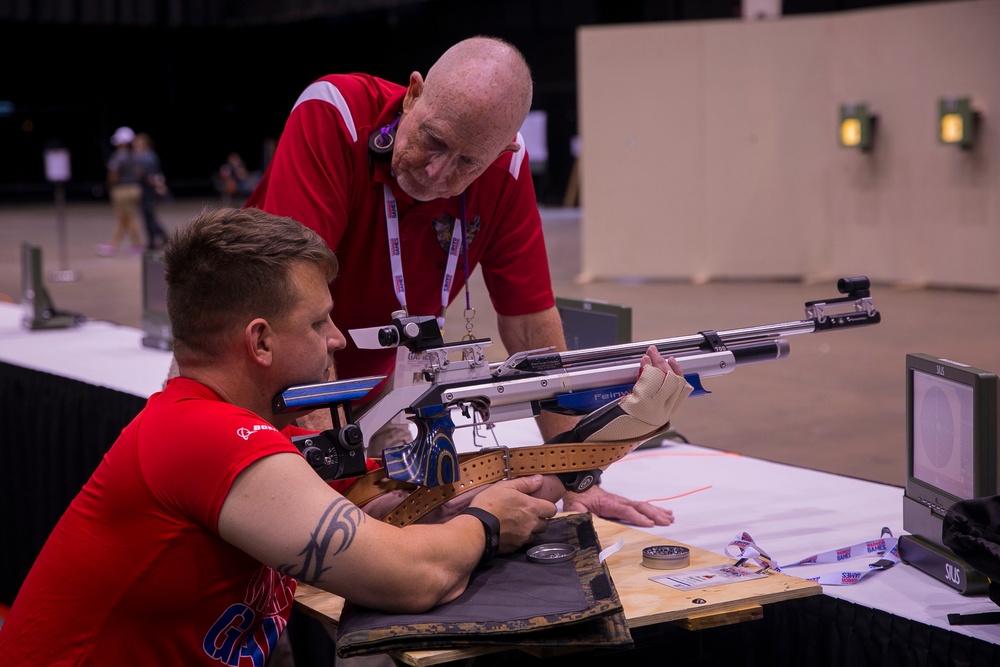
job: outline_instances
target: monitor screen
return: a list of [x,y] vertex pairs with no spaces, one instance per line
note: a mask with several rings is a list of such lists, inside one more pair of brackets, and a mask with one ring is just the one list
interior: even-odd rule
[[603,301],[557,297],[556,304],[562,322],[565,339],[569,350],[576,350],[622,344],[632,342],[631,307],[608,303]]
[[913,477],[958,498],[972,498],[974,493],[973,408],[973,388],[968,385],[914,369],[912,378],[914,407],[912,428],[913,436]]
[[146,312],[167,315],[167,286],[165,280],[162,254],[155,252],[146,252],[143,256],[143,307]]
[[43,278],[41,247],[25,242],[22,245],[22,302],[26,316],[35,317],[35,311],[36,303],[42,304],[43,308],[50,305]]
[[954,502],[998,494],[999,465],[998,448],[998,379],[996,374],[959,362],[923,354],[906,354],[907,475],[904,496],[903,528],[908,532],[943,547],[941,535],[943,517]]
[[54,305],[45,283],[43,275],[42,247],[26,242],[22,242],[22,306],[23,310],[22,325],[30,330],[72,327],[82,323],[85,319],[81,314],[57,309]]
[[165,277],[162,251],[148,251],[143,254],[142,289],[143,304],[142,319],[142,327],[145,335],[142,340],[143,346],[167,350],[173,349],[173,338],[169,320],[167,304],[167,286]]

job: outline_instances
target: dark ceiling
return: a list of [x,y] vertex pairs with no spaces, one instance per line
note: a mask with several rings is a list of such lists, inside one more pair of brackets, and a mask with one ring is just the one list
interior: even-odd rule
[[[437,56],[457,40],[480,33],[501,37],[521,48],[532,67],[536,85],[534,108],[549,111],[549,174],[539,185],[541,198],[559,199],[570,170],[569,140],[576,132],[575,32],[578,26],[636,22],[729,19],[741,16],[740,0],[215,0],[0,0],[0,141],[5,155],[0,164],[0,201],[51,196],[52,186],[44,181],[44,148],[58,144],[71,149],[72,179],[66,190],[71,198],[101,198],[110,135],[121,124],[153,135],[169,181],[177,193],[210,191],[210,177],[231,150],[240,152],[252,168],[260,163],[264,139],[280,135],[286,114],[301,89],[315,78],[334,71],[363,71],[401,82],[415,69],[424,73]],[[784,15],[836,11],[900,3],[886,2],[784,0]]]
[[[357,16],[384,11],[435,12],[449,3],[444,0],[284,0],[277,2],[269,0],[78,0],[3,0],[0,4],[0,21],[27,23],[97,26],[189,28],[233,28],[253,26],[271,26],[323,19],[340,19],[348,21]],[[687,20],[739,16],[743,4],[740,0],[616,0],[593,3],[605,21]],[[783,14],[839,11],[897,3],[901,0],[785,0],[781,4]],[[573,14],[582,3],[560,3],[553,0],[539,0],[536,4],[551,3]],[[479,1],[475,8],[480,9],[485,2]]]

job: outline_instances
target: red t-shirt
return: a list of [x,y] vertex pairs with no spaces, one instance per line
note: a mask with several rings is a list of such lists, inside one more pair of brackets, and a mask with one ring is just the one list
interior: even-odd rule
[[[0,651],[4,665],[232,665],[263,666],[287,622],[297,582],[264,565],[220,538],[217,525],[219,513],[235,477],[252,462],[279,452],[298,452],[288,437],[307,432],[293,427],[280,432],[256,414],[224,402],[205,386],[186,378],[175,378],[149,400],[145,409],[126,427],[53,530],[19,592],[0,632]],[[345,489],[352,480],[343,480],[333,486]]]
[[[333,320],[342,331],[386,325],[400,305],[393,288],[382,187],[391,186],[399,211],[401,252],[407,304],[410,315],[438,315],[453,220],[461,215],[459,197],[418,203],[397,187],[386,162],[369,162],[368,137],[392,121],[401,109],[405,87],[363,74],[328,75],[311,84],[300,96],[289,117],[271,163],[247,205],[293,218],[316,231],[337,254],[341,270],[331,289],[334,300]],[[495,312],[510,316],[534,313],[555,305],[541,223],[523,140],[519,138],[520,152],[503,154],[466,190],[466,206],[470,272],[480,263]],[[348,347],[336,355],[337,377],[346,378],[391,373],[394,356],[393,350],[358,351],[348,335]],[[461,257],[450,293],[452,300],[464,290],[466,276]],[[450,310],[450,320],[463,317],[464,297]],[[486,296],[472,293],[472,308]]]

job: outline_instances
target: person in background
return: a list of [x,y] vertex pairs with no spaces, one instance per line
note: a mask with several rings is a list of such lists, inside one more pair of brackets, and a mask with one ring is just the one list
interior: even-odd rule
[[158,205],[169,193],[159,157],[155,150],[154,142],[148,133],[141,132],[136,135],[134,142],[134,150],[142,166],[143,173],[141,207],[147,234],[147,250],[154,250],[163,247],[167,240],[167,235],[158,217]]
[[269,136],[264,139],[262,143],[261,159],[260,164],[260,172],[262,173],[269,165],[276,149],[277,141],[274,137]]
[[260,173],[250,171],[241,156],[235,152],[230,152],[226,161],[219,169],[218,174],[219,185],[225,205],[231,205],[238,199],[242,200],[250,194],[258,182]]
[[[524,144],[518,132],[532,104],[531,72],[521,53],[509,43],[491,37],[473,37],[450,47],[424,76],[414,70],[405,86],[364,74],[330,74],[315,81],[301,93],[288,118],[272,160],[246,205],[294,218],[318,232],[341,260],[341,279],[331,286],[339,321],[346,330],[386,325],[400,308],[412,315],[436,315],[443,327],[447,306],[464,291],[465,328],[471,332],[476,301],[488,296],[469,293],[468,276],[479,265],[497,314],[499,335],[508,354],[543,348],[566,349],[560,317],[555,305],[541,223]],[[641,526],[668,525],[674,520],[671,511],[616,495],[595,486],[581,494],[568,493],[563,506],[568,511],[585,511]],[[392,375],[395,350],[358,350],[351,340],[336,358],[336,375],[342,379],[372,375]],[[401,416],[371,438],[370,456],[413,439],[409,424]],[[538,422],[544,440],[571,428],[576,419],[544,412]],[[318,429],[330,427],[329,411],[316,411],[307,423]],[[354,414],[360,416],[369,403],[356,405]],[[463,309],[455,309],[454,318],[463,318]]]
[[138,218],[142,195],[142,165],[136,154],[134,147],[135,133],[130,127],[122,126],[117,129],[110,140],[115,149],[107,164],[107,181],[109,188],[109,195],[115,220],[115,227],[109,242],[97,245],[96,254],[103,256],[114,256],[123,238],[127,235],[131,243],[130,255],[141,254],[143,246],[138,227]]

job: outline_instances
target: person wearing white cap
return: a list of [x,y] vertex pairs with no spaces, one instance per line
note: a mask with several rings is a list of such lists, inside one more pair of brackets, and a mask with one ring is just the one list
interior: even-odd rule
[[97,245],[96,254],[103,256],[114,256],[123,237],[127,234],[131,242],[131,255],[142,253],[143,245],[138,226],[138,216],[142,193],[143,166],[133,148],[135,133],[130,127],[122,126],[117,129],[111,138],[111,142],[115,149],[107,164],[107,180],[109,187],[109,195],[116,221],[116,225],[109,242]]

